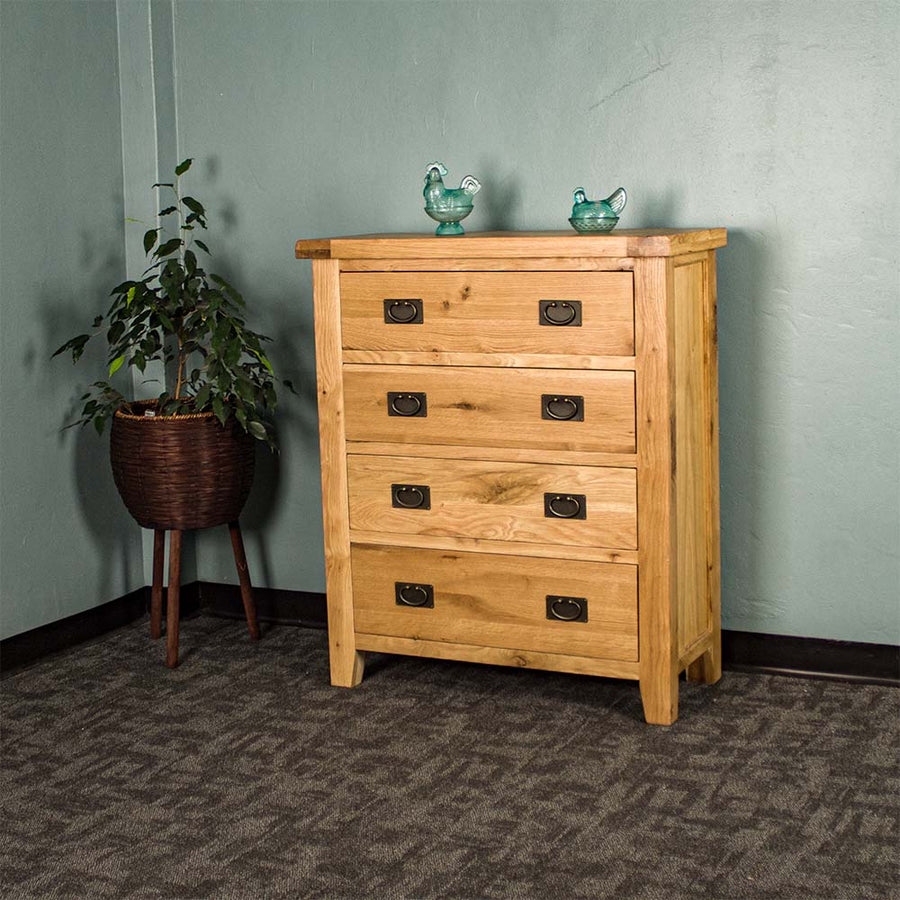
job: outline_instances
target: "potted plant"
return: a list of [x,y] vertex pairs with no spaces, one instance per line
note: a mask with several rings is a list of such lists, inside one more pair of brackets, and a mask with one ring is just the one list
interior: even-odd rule
[[[193,248],[210,256],[210,249],[196,234],[207,229],[207,212],[200,200],[182,193],[180,180],[193,161],[187,158],[176,167],[173,182],[153,185],[153,189],[171,192],[171,203],[158,210],[161,226],[147,230],[142,240],[149,264],[139,280],[127,280],[112,289],[109,311],[94,318],[92,333],[76,335],[52,354],[70,353],[77,363],[91,338],[104,332],[108,346],[107,379],[92,383],[75,424],[93,424],[100,434],[111,420],[110,454],[115,483],[129,511],[141,526],[155,530],[150,634],[161,635],[162,578],[165,532],[170,531],[170,564],[168,599],[167,664],[173,668],[178,662],[178,603],[182,531],[229,524],[251,638],[259,635],[238,520],[252,482],[256,440],[276,448],[270,419],[277,405],[275,374],[262,346],[271,339],[248,328],[243,318],[244,299],[224,277],[205,271]],[[128,400],[110,381],[118,371],[131,369],[143,373],[151,362],[163,363],[173,387],[151,400]],[[293,391],[289,380],[280,382]]]

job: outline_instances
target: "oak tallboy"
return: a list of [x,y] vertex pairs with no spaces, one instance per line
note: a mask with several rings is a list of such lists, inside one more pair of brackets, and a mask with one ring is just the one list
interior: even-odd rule
[[313,269],[331,675],[333,685],[355,686],[363,677],[365,650],[637,679],[647,722],[670,725],[678,716],[678,674],[712,684],[721,674],[715,249],[725,245],[725,229],[621,231],[601,236],[559,232],[469,234],[452,238],[397,234],[297,241],[296,256],[311,259]]

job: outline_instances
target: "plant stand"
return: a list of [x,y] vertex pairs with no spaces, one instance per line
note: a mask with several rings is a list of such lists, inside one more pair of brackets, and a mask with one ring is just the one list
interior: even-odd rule
[[[183,530],[171,529],[169,544],[169,570],[167,600],[166,655],[166,664],[170,669],[178,666],[180,581],[181,577],[181,555]],[[251,640],[258,640],[260,636],[255,605],[239,523],[235,520],[228,523],[246,619]],[[162,632],[163,578],[166,529],[154,529],[153,576],[151,591],[151,613],[150,630],[152,639],[160,639]]]

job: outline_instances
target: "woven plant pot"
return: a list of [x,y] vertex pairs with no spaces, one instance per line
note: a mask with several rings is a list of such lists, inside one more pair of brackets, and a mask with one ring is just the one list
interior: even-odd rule
[[254,472],[255,440],[232,421],[224,428],[211,412],[176,416],[145,416],[144,412],[156,408],[156,401],[130,403],[135,415],[119,410],[114,414],[111,432],[110,454],[115,484],[128,510],[142,527],[153,529],[182,530],[207,528],[236,521],[249,494]]

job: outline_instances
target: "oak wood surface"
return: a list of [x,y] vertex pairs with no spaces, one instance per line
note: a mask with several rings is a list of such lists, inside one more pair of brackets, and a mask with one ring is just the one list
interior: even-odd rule
[[469,233],[461,236],[441,237],[419,233],[358,235],[297,241],[295,247],[296,258],[403,258],[426,259],[464,257],[472,258],[629,257],[666,257],[724,246],[726,240],[725,229],[720,228],[686,229],[648,229],[618,230],[604,235],[588,235],[567,231],[503,232]]
[[706,551],[705,480],[708,467],[708,412],[706,406],[706,369],[704,363],[704,318],[705,260],[674,268],[674,346],[676,427],[675,442],[677,564],[677,645],[680,653],[709,631],[709,614],[706,585]]
[[635,268],[636,354],[638,362],[637,409],[640,437],[638,444],[639,572],[640,611],[640,688],[646,721],[656,724],[670,725],[678,716],[677,621],[675,603],[675,481],[674,462],[675,395],[673,351],[674,346],[673,287],[673,269],[665,258],[639,260]]
[[716,257],[714,252],[708,252],[704,271],[706,277],[703,302],[703,364],[705,376],[704,383],[704,445],[706,449],[706,470],[703,474],[704,507],[703,512],[706,535],[706,596],[710,636],[710,647],[687,668],[688,680],[715,683],[722,675],[721,599],[719,476],[718,366]]
[[[473,437],[482,446],[537,447],[546,449],[633,452],[635,447],[634,402],[634,374],[623,371],[531,370],[527,369],[344,365],[344,391],[347,439],[357,441],[469,444]],[[584,421],[555,421],[541,418],[541,396],[546,395],[581,395],[584,399]],[[423,417],[388,416],[387,392],[424,392],[427,396],[427,415]]]
[[[399,273],[346,273],[341,276],[342,331],[344,349],[530,354],[634,355],[632,275],[628,272],[577,273],[567,272],[457,272]],[[573,301],[581,305],[580,326],[541,325],[540,300]],[[385,322],[385,300],[420,299],[423,321],[414,325]]]
[[[490,540],[634,549],[637,541],[636,473],[631,469],[353,455],[348,458],[351,528],[406,534],[478,538]],[[545,493],[584,496],[584,519],[565,519],[546,516]],[[392,506],[392,484],[427,485],[430,491],[430,509],[411,509]]]
[[598,356],[594,355],[519,353],[515,354],[501,353],[422,351],[345,350],[342,355],[344,363],[388,365],[428,365],[529,368],[552,368],[630,370],[635,369],[635,358],[631,356]]
[[400,455],[433,458],[494,460],[516,462],[535,462],[556,464],[606,466],[632,468],[637,468],[637,453],[617,453],[586,451],[548,450],[537,447],[499,447],[473,446],[469,444],[427,444],[405,441],[401,444],[379,441],[347,441],[347,454],[388,455]]
[[[469,234],[455,239],[423,234],[358,236],[297,242],[297,257],[313,257],[327,537],[330,628],[341,636],[332,649],[333,683],[354,684],[362,677],[362,649],[638,679],[647,722],[670,725],[678,715],[678,673],[710,683],[721,675],[715,251],[725,244],[725,229],[647,229],[586,236],[567,231]],[[561,471],[578,472],[590,515],[587,521],[542,521],[533,501]],[[521,311],[541,299],[582,299],[583,308],[603,317],[599,333],[587,338],[587,328],[540,326]],[[601,593],[586,624],[546,620],[547,578],[557,582],[556,595]],[[584,396],[585,422],[556,422],[540,418],[540,394]],[[394,591],[396,567],[411,582],[436,582],[434,610],[397,606]],[[390,484],[406,482],[432,487],[432,510],[396,510],[390,504]],[[421,297],[425,315],[423,325],[385,326],[384,299]],[[387,416],[387,391],[426,392],[428,414],[424,417]],[[542,296],[547,286],[573,290],[586,283],[606,285],[597,299]],[[599,501],[604,520],[589,520]],[[622,544],[615,547],[596,546],[581,540]],[[599,627],[594,611],[599,605],[605,613]],[[625,485],[637,499],[623,502]],[[593,526],[603,536],[586,537]]]
[[[475,643],[517,650],[566,653],[572,655],[636,661],[637,657],[637,576],[635,566],[563,560],[551,566],[544,560],[527,557],[517,558],[515,567],[508,566],[508,558],[484,554],[354,545],[352,549],[355,624],[358,632],[458,643]],[[587,598],[588,622],[565,622],[547,619],[547,595]],[[432,584],[434,608],[401,606],[396,603],[395,584]]]
[[341,272],[432,271],[608,271],[633,269],[634,260],[630,258],[603,257],[571,258],[508,258],[504,259],[478,258],[474,259],[445,257],[433,259],[379,259],[375,258],[355,259],[341,258],[340,263]]
[[356,638],[358,646],[363,650],[403,655],[544,670],[576,674],[635,680],[638,676],[638,665],[634,662],[584,657],[562,654],[499,648],[490,646],[357,633]]
[[325,563],[331,678],[333,684],[348,687],[358,684],[363,676],[364,658],[355,648],[350,564],[349,519],[347,500],[347,479],[340,326],[339,273],[336,261],[315,258],[312,263],[315,289],[315,329],[319,425],[325,549]]
[[[526,556],[539,557],[558,562],[561,551],[560,544],[512,542],[464,537],[402,534],[361,529],[351,529],[350,534],[351,543],[393,546],[419,547],[429,549],[491,553],[517,557]],[[563,551],[568,559],[602,562],[637,564],[639,555],[635,550],[567,545]],[[510,565],[516,564],[511,560]]]

